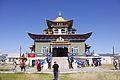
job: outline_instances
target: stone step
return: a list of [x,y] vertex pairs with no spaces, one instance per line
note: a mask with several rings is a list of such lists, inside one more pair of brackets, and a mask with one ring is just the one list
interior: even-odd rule
[[59,66],[60,71],[62,69],[69,69],[68,64],[68,57],[52,57],[52,64],[53,66],[55,60]]

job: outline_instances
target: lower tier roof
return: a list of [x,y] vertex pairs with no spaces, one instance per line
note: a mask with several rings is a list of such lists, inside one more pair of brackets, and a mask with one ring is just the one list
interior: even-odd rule
[[30,37],[31,38],[35,41],[48,41],[55,40],[60,37],[61,37],[65,40],[76,41],[84,41],[90,37],[92,33],[93,32],[88,32],[90,33],[82,34],[68,34],[60,35],[46,34],[36,34],[28,33],[28,34]]

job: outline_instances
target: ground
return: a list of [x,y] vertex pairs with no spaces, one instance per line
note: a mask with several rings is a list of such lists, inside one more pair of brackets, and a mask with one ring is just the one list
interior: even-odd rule
[[[61,70],[60,74],[59,75],[59,80],[120,80],[120,70],[114,70],[114,69],[113,65],[109,64],[105,64],[107,65],[103,65],[98,67],[86,67],[77,69]],[[29,69],[27,66],[27,71],[25,72],[20,72],[19,64],[17,67],[18,68],[18,72],[16,73],[13,72],[12,67],[14,65],[6,64],[4,65],[0,65],[0,80],[53,80],[53,75],[52,70],[42,70],[41,72],[37,72],[36,69],[36,68],[29,67]]]
[[[106,72],[94,71],[90,72],[92,71],[88,72],[84,72],[78,73],[67,73],[59,74],[59,80],[120,80],[120,75],[119,77],[120,73],[120,72]],[[53,74],[39,73],[29,73],[31,74],[27,73],[11,73],[5,74],[7,73],[1,73],[0,76],[0,80],[53,80]]]

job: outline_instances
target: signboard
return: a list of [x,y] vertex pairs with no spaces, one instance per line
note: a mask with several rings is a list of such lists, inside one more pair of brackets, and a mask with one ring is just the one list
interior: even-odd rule
[[38,57],[43,56],[43,53],[37,53],[36,56]]
[[35,57],[35,53],[28,53],[28,57]]

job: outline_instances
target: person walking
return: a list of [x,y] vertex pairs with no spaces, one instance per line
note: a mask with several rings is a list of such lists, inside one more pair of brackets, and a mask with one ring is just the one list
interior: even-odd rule
[[21,71],[22,73],[24,69],[25,72],[24,60],[23,59],[20,63]]
[[39,59],[38,58],[37,65],[37,71],[41,71],[41,64]]
[[113,64],[116,70],[118,69],[117,66],[117,62],[114,58],[113,63]]
[[86,60],[87,67],[89,67],[90,63],[89,65],[89,60]]
[[58,80],[59,67],[59,66],[56,62],[55,60],[53,67],[52,66],[54,75],[54,80]]
[[16,72],[17,72],[17,71],[16,67],[17,69],[17,64],[15,60],[13,63],[14,67],[13,71]]

